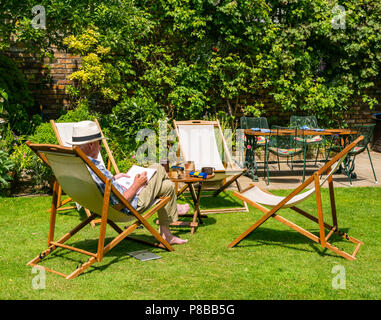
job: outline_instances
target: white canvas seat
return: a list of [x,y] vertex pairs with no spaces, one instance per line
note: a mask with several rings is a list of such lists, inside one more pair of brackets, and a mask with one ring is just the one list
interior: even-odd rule
[[214,129],[214,125],[191,125],[177,124],[178,131],[184,158],[188,161],[194,161],[196,171],[200,171],[202,167],[214,167],[216,171],[225,171],[225,168],[223,164],[219,153]]
[[[71,145],[67,142],[72,140],[73,127],[79,123],[75,122],[65,122],[61,123],[50,120],[51,125],[56,136],[58,142],[60,146],[71,147]],[[120,173],[120,172],[107,143],[106,139],[102,139],[102,143],[106,151],[108,158],[108,162],[106,166],[102,156],[101,152],[98,153],[97,160],[101,162],[109,171],[112,166],[116,174]],[[57,203],[57,208],[59,211],[72,209],[75,208],[80,209],[81,207],[77,201],[75,206],[64,206],[73,200],[70,197],[63,201],[61,199],[62,191],[59,187]],[[100,126],[98,121],[95,119],[94,121],[97,125],[103,137],[103,133]],[[91,221],[91,226],[94,227],[99,220]],[[90,213],[87,207],[83,207],[88,217]]]
[[[103,198],[92,178],[88,168],[80,157],[77,157],[70,154],[69,155],[65,155],[50,153],[45,153],[48,161],[53,170],[55,176],[61,187],[70,197],[74,201],[80,204],[86,208],[91,212],[98,214],[99,216],[102,214]],[[110,206],[108,214],[109,219],[115,222],[130,222],[134,217],[119,211]]]
[[[273,207],[282,201],[286,197],[277,196],[267,192],[255,186],[247,191],[241,193],[244,197],[260,204],[268,206]],[[294,206],[299,203],[303,201],[315,192],[315,188],[312,188],[307,191],[303,193],[299,194],[288,201],[282,208],[288,208]]]
[[[326,248],[349,260],[355,260],[355,257],[360,247],[363,243],[338,229],[332,175],[338,169],[349,153],[363,137],[361,136],[345,147],[345,148],[311,176],[295,189],[286,197],[277,196],[252,184],[246,189],[241,192],[235,192],[234,195],[245,202],[264,213],[265,214],[227,246],[230,248],[234,247],[249,235],[271,217],[275,219],[319,244],[324,248]],[[319,224],[319,237],[279,215],[280,209],[289,208],[309,219]],[[328,180],[332,219],[332,225],[324,222],[320,187]],[[329,238],[335,233],[357,245],[351,255],[328,242]],[[318,216],[317,218],[296,206],[310,197],[312,194],[316,194],[316,205]],[[330,230],[326,236],[325,229]],[[312,187],[309,189],[305,188]]]
[[[265,206],[274,207],[283,201],[287,197],[277,196],[275,195],[263,190],[257,186],[252,185],[252,187],[241,193],[242,196],[252,201],[260,204]],[[289,208],[294,206],[302,202],[312,195],[316,190],[314,186],[306,191],[299,193],[287,201],[281,208]],[[342,163],[348,154],[344,154],[334,165],[334,166],[328,174],[320,179],[320,187],[337,171]]]
[[[215,175],[214,177],[203,183],[203,187],[217,186],[213,195],[216,196],[228,187],[235,182],[239,191],[241,189],[237,179],[245,172],[245,169],[240,168],[233,160],[229,149],[223,134],[218,120],[214,121],[188,120],[190,121],[174,121],[174,125],[179,143],[179,152],[184,162],[190,161],[194,162],[196,171],[200,171],[204,167],[213,167]],[[245,203],[243,207],[222,209],[201,210],[202,213],[207,213],[249,211]],[[223,147],[219,148],[218,141]]]
[[[65,275],[59,272],[46,268],[46,270],[63,276],[67,279],[71,279],[76,277],[95,262],[101,262],[103,255],[113,248],[121,241],[128,237],[138,227],[142,224],[159,242],[152,245],[163,247],[169,251],[173,251],[172,246],[165,240],[160,235],[147,221],[151,216],[168,203],[171,197],[163,197],[157,202],[147,211],[143,215],[137,212],[112,184],[110,179],[106,178],[77,146],[72,148],[53,145],[45,145],[33,144],[27,141],[27,144],[41,159],[51,167],[55,176],[56,180],[54,187],[49,231],[48,248],[42,252],[27,264],[32,266],[36,265],[49,254],[59,247],[89,255],[90,259],[69,275]],[[71,198],[82,206],[88,208],[91,213],[88,218],[58,240],[54,242],[54,233],[56,221],[58,186],[60,186]],[[63,244],[71,237],[97,217],[101,217],[97,252],[93,253],[74,247]],[[108,224],[119,234],[105,246],[104,244],[106,229]],[[100,192],[89,171],[89,167],[105,184],[105,188],[104,195]],[[136,221],[123,231],[118,227],[116,223],[121,222],[131,222]],[[119,204],[112,206],[110,202],[111,193],[117,197]],[[127,214],[121,211],[125,206],[131,214]],[[132,239],[151,244],[144,240]]]
[[[177,129],[180,146],[181,151],[185,161],[194,161],[196,171],[200,171],[204,167],[214,167],[215,169],[216,176],[213,180],[221,180],[221,177],[228,177],[242,173],[243,171],[232,159],[224,138],[222,134],[218,129],[220,129],[218,121],[214,122],[204,122],[205,124],[198,125],[199,122],[195,121],[191,121],[189,122],[176,122]],[[223,146],[226,164],[226,168],[222,161],[217,142],[219,137]],[[218,136],[217,137],[215,127],[217,127]]]

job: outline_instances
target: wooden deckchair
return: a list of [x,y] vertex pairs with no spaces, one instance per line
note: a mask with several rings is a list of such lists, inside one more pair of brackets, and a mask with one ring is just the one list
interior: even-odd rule
[[[119,243],[126,238],[157,246],[173,251],[172,247],[147,221],[152,215],[166,205],[171,197],[164,197],[156,201],[150,209],[143,214],[137,212],[112,184],[110,179],[106,178],[81,150],[78,146],[72,148],[53,145],[34,144],[27,142],[28,146],[46,163],[52,168],[55,178],[48,239],[48,248],[42,252],[27,264],[31,266],[38,266],[69,279],[73,279],[96,262],[101,262],[104,255]],[[54,240],[59,186],[76,202],[89,209],[92,213],[89,217],[63,236],[58,240]],[[58,248],[62,248],[88,255],[90,259],[68,275],[39,265],[42,259]],[[97,253],[87,251],[68,245],[64,243],[98,216],[101,217]],[[153,243],[130,237],[129,236],[140,224],[144,226],[160,243]],[[104,195],[100,192],[90,173],[89,168],[105,183],[105,190]],[[119,234],[105,246],[105,236],[107,224],[111,227]],[[123,230],[115,222],[129,222],[136,221]],[[111,193],[117,197],[119,204],[111,207],[110,200]],[[120,210],[127,208],[131,214],[126,214]]]
[[[238,178],[243,175],[246,170],[239,167],[233,160],[229,149],[218,120],[214,121],[203,121],[199,120],[179,121],[174,120],[174,126],[179,143],[178,154],[180,154],[184,161],[193,161],[195,164],[195,170],[199,171],[204,167],[215,167],[215,177],[203,183],[203,190],[214,190],[213,197],[227,189],[231,184],[235,182],[239,191],[241,190]],[[200,210],[201,214],[235,212],[248,212],[247,204],[244,202],[242,207],[234,208]],[[222,143],[223,154],[220,154],[218,146],[217,139]],[[180,194],[188,187],[185,186],[177,192]],[[224,161],[221,160],[223,155]]]
[[[66,141],[71,141],[72,134],[73,130],[73,126],[77,124],[77,122],[70,122],[58,123],[53,120],[50,120],[51,125],[56,136],[58,142],[60,146],[71,147],[71,145]],[[114,169],[116,174],[119,174],[120,172],[110,149],[107,143],[107,139],[102,139],[102,142],[107,154],[108,160],[107,165],[107,169],[111,171],[111,167]],[[60,186],[59,186],[57,202],[57,211],[68,210],[78,208],[78,205],[72,206],[64,206],[69,203],[73,201],[70,197],[62,201],[62,190]],[[98,160],[105,165],[105,163],[100,152],[99,152],[97,160]],[[103,137],[104,136],[98,121],[95,119],[94,121],[97,125]],[[91,226],[94,227],[95,223],[99,223],[101,221],[98,219],[91,222]],[[90,211],[86,208],[84,208],[85,212],[88,217],[90,216]]]
[[[359,249],[363,242],[347,235],[338,228],[332,176],[348,154],[364,137],[360,136],[345,148],[311,176],[301,184],[286,197],[276,196],[266,191],[261,189],[253,184],[241,192],[235,192],[234,195],[238,198],[244,201],[263,212],[264,214],[260,219],[228,245],[229,248],[234,247],[271,217],[281,222],[287,226],[295,230],[312,240],[320,244],[322,247],[330,250],[349,260],[354,260]],[[289,208],[293,210],[318,224],[320,236],[319,237],[304,229],[292,222],[282,217],[278,213],[279,209]],[[333,227],[324,221],[323,216],[321,193],[321,185],[328,180],[332,218]],[[357,245],[351,255],[328,242],[329,239],[333,233],[337,234]],[[295,206],[306,199],[314,193],[316,193],[317,218]],[[311,184],[313,184],[312,188],[300,193]],[[325,178],[321,179],[323,174],[328,174]],[[325,229],[330,230],[326,236]]]

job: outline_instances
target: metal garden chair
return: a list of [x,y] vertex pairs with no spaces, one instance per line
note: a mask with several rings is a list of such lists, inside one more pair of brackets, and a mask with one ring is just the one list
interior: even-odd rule
[[[354,173],[355,165],[355,159],[357,155],[365,151],[367,151],[374,178],[376,184],[378,183],[375,171],[373,165],[370,153],[369,147],[368,147],[372,137],[375,125],[376,124],[369,124],[365,125],[361,124],[355,124],[351,126],[352,130],[357,133],[352,136],[351,141],[355,140],[359,136],[361,135],[365,138],[357,144],[349,153],[345,163],[344,170],[345,170],[351,185],[352,185],[352,179],[356,179],[356,174]],[[327,148],[328,154],[327,152],[326,158],[327,160],[329,152],[340,152],[343,148],[340,143],[333,141],[331,145]]]
[[[267,172],[267,184],[269,184],[269,166],[268,168],[269,160],[269,154],[271,153],[277,156],[278,168],[280,171],[280,157],[287,157],[287,165],[288,163],[288,159],[291,158],[291,170],[293,170],[293,158],[297,155],[303,152],[303,150],[297,142],[296,137],[298,137],[298,130],[296,129],[289,128],[273,125],[271,128],[272,133],[270,135],[268,145],[266,149],[265,160],[265,169]],[[285,129],[293,131],[292,133],[284,134],[280,132]],[[303,174],[304,176],[304,169]]]
[[[298,116],[292,115],[290,118],[290,127],[305,130],[310,129],[314,129],[319,128],[317,120],[315,116]],[[324,136],[316,135],[312,136],[304,135],[299,135],[296,139],[305,149],[305,155],[309,146],[313,145],[317,145],[318,147],[316,154],[315,161],[315,166],[316,166],[318,155],[319,155],[320,147],[325,145],[325,140]],[[304,175],[303,180],[304,182]]]

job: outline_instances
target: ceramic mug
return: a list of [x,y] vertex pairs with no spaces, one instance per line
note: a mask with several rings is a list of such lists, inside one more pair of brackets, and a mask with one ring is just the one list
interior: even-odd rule
[[194,161],[186,161],[185,164],[185,170],[188,172],[195,171],[195,166]]
[[203,167],[201,171],[202,172],[208,174],[206,175],[211,175],[213,174],[215,169],[213,168],[215,167]]

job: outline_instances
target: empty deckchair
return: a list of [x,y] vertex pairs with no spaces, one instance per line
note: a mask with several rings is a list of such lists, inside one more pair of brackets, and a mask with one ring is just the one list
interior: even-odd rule
[[[58,141],[59,145],[67,147],[71,147],[72,146],[67,142],[71,140],[73,130],[73,126],[75,126],[78,122],[68,122],[60,123],[50,120],[51,125]],[[107,168],[109,170],[113,168],[116,174],[120,173],[120,172],[105,138],[101,140],[105,149],[108,157]],[[60,186],[59,186],[57,202],[57,210],[59,211],[71,209],[78,207],[78,205],[74,206],[63,206],[73,201],[70,197],[62,201],[61,198],[62,194],[62,190]],[[106,167],[101,153],[99,153],[97,159]],[[94,121],[97,125],[103,137],[104,136],[98,121],[95,119]],[[94,221],[91,221],[91,226],[94,227],[95,223],[100,221],[98,220]],[[84,208],[87,216],[89,217],[90,213],[88,209]]]
[[[310,239],[320,244],[324,248],[326,248],[349,260],[355,260],[355,257],[360,247],[363,243],[356,239],[339,230],[337,220],[332,175],[338,168],[348,154],[364,137],[360,136],[345,148],[294,190],[286,197],[277,196],[259,188],[253,184],[242,192],[234,192],[235,196],[263,212],[264,214],[260,219],[227,246],[231,249],[255,230],[271,217],[281,222],[287,226],[299,232]],[[319,237],[304,229],[279,215],[278,211],[284,208],[289,208],[311,220],[319,224]],[[325,222],[323,218],[321,195],[320,189],[323,183],[328,180],[333,226]],[[351,255],[327,242],[333,233],[338,234],[356,245],[355,249]],[[297,207],[295,207],[313,194],[316,193],[316,203],[318,216],[317,218]],[[312,183],[312,188],[302,192],[302,191]],[[330,230],[326,236],[325,229]],[[322,178],[324,174],[327,174],[323,180]]]
[[[153,214],[166,205],[171,197],[164,197],[160,199],[147,211],[143,214],[139,214],[112,184],[110,179],[106,178],[80,149],[78,146],[71,148],[54,145],[44,145],[27,142],[29,147],[52,168],[56,180],[54,186],[48,241],[48,248],[42,252],[27,264],[31,266],[37,265],[49,271],[70,279],[74,278],[96,262],[101,262],[104,255],[123,240],[127,238],[147,243],[146,241],[128,237],[136,228],[142,225],[160,242],[152,244],[173,251],[172,247],[147,221]],[[59,239],[54,241],[54,234],[56,221],[57,203],[59,185],[73,200],[82,206],[88,208],[91,213],[89,217]],[[58,248],[63,248],[90,256],[89,260],[81,265],[69,275],[38,265],[43,259]],[[101,220],[96,254],[64,243],[99,215]],[[105,236],[107,224],[111,227],[119,234],[105,246]],[[100,192],[90,173],[89,168],[105,183],[104,195]],[[111,193],[119,199],[119,204],[111,207],[110,200]],[[129,222],[135,221],[123,230],[115,223],[119,222]],[[120,210],[127,208],[131,214],[126,214]]]
[[[204,167],[214,167],[215,171],[215,176],[211,179],[203,183],[203,188],[214,187],[214,197],[223,191],[233,183],[236,183],[238,190],[242,190],[237,179],[245,172],[245,169],[240,168],[233,160],[229,149],[223,134],[218,120],[214,121],[209,121],[191,120],[189,121],[174,121],[174,125],[179,143],[179,151],[184,161],[193,161],[195,164],[195,170],[199,171]],[[201,210],[201,213],[208,213],[231,212],[243,211],[249,212],[245,202],[243,207],[235,208]],[[222,143],[223,154],[221,156],[218,146],[218,140]],[[224,155],[224,161],[221,160]],[[179,193],[185,190],[181,189]]]

